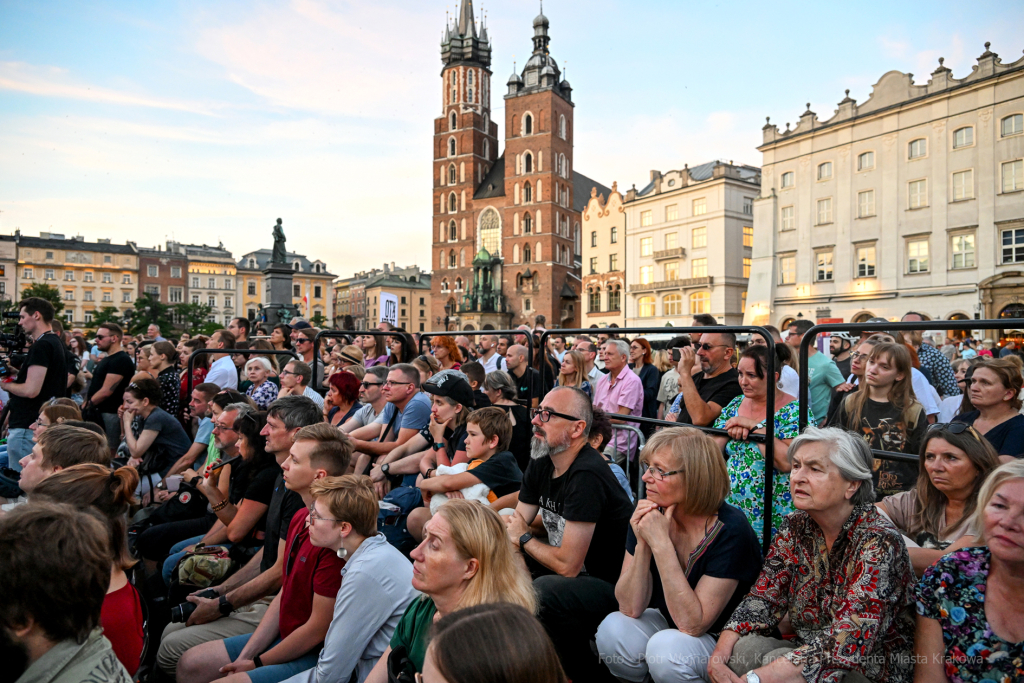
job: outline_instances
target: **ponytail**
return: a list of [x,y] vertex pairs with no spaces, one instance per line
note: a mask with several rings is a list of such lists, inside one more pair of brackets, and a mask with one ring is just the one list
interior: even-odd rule
[[125,514],[130,506],[137,503],[134,495],[139,483],[139,475],[136,469],[132,467],[124,466],[113,471],[109,476],[109,489],[112,495],[112,505],[117,508],[125,507]]

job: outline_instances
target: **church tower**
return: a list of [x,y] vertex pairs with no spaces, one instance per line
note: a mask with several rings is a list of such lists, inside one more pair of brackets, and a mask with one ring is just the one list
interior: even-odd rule
[[473,204],[474,191],[486,176],[498,157],[497,125],[491,121],[491,45],[484,21],[475,21],[472,0],[463,0],[456,20],[446,25],[441,45],[442,68],[442,113],[434,120],[433,157],[434,194],[432,305],[430,329],[442,329],[446,303],[452,319],[458,317],[458,306],[469,289],[473,276],[473,261],[477,251]]

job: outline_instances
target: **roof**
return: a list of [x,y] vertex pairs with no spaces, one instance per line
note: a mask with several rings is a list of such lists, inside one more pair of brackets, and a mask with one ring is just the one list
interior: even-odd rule
[[591,189],[596,188],[599,194],[603,194],[607,198],[611,193],[611,189],[593,180],[574,170],[573,173],[573,209],[575,212],[582,213],[590,199],[591,195]]
[[431,275],[428,273],[423,273],[416,277],[415,281],[408,280],[390,273],[384,273],[372,278],[365,283],[364,288],[368,289],[372,287],[386,287],[391,286],[406,289],[416,289],[431,290]]
[[505,188],[504,184],[505,176],[505,172],[504,153],[496,161],[480,185],[475,192],[473,198],[474,200],[505,196]]
[[186,259],[185,255],[177,252],[152,248],[138,248],[138,253],[140,257],[168,259],[177,259],[184,260]]
[[19,247],[26,248],[60,249],[69,250],[127,254],[136,256],[138,252],[134,244],[130,243],[124,244],[119,244],[96,242],[87,242],[78,238],[64,239],[42,238],[36,237],[20,236],[17,240]]
[[[237,268],[241,270],[257,270],[261,271],[269,265],[273,253],[271,249],[260,249],[244,254],[237,262]],[[301,271],[295,271],[305,274],[318,275],[327,275],[334,276],[328,272],[326,265],[322,260],[310,261],[306,256],[292,252],[286,252],[286,257],[290,266],[298,259]],[[314,272],[314,263],[319,263],[322,267],[322,272],[318,273]],[[248,263],[250,258],[256,259],[256,268],[249,268]]]
[[[715,167],[719,165],[730,166],[737,169],[741,181],[752,181],[758,177],[760,169],[744,165],[733,164],[719,160],[712,160],[686,169],[690,180],[690,185],[712,179]],[[637,192],[638,197],[646,196],[654,191],[655,185],[654,178],[642,189]]]

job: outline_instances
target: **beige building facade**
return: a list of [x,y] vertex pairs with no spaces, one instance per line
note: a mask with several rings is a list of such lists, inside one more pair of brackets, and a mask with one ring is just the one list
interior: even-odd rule
[[[288,266],[293,269],[292,292],[292,303],[301,317],[310,320],[315,318],[324,326],[330,326],[330,322],[335,316],[333,305],[333,282],[334,278],[323,261],[309,259],[304,255],[288,252],[286,256]],[[272,254],[271,249],[260,249],[243,255],[236,264],[239,285],[238,296],[241,305],[239,315],[256,320],[260,305],[265,306],[269,303],[269,285],[262,272],[269,264]]]
[[628,293],[625,302],[625,324],[635,326],[686,326],[695,314],[710,314],[723,324],[739,324],[743,317],[753,240],[753,202],[760,192],[760,168],[713,160],[695,167],[666,172],[652,171],[650,183],[644,189],[627,191],[624,205],[626,232],[625,256]]
[[754,258],[745,323],[784,326],[796,316],[857,322],[878,316],[896,320],[911,309],[939,319],[1024,317],[1024,58],[1005,65],[987,46],[970,75],[957,79],[941,62],[925,84],[915,84],[911,74],[892,71],[882,76],[863,105],[846,95],[831,118],[822,122],[808,107],[793,130],[768,123],[763,130],[762,191],[754,206]]
[[363,329],[374,329],[380,320],[380,302],[382,293],[387,293],[396,297],[398,302],[398,326],[409,332],[424,332],[432,329],[430,322],[431,305],[431,274],[419,272],[405,274],[386,272],[369,279],[365,284],[366,311],[367,317]]
[[613,183],[608,197],[592,188],[589,200],[582,212],[582,279],[583,327],[622,327],[625,321],[623,298],[625,291],[625,213],[622,195],[618,192],[617,183]]

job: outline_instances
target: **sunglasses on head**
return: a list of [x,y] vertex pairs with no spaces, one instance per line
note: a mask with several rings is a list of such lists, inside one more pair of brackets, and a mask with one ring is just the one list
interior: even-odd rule
[[980,440],[981,436],[971,425],[960,422],[955,422],[951,423],[936,423],[929,426],[927,431],[937,431],[935,430],[945,431],[951,434],[960,434],[966,432],[970,433],[976,439]]

